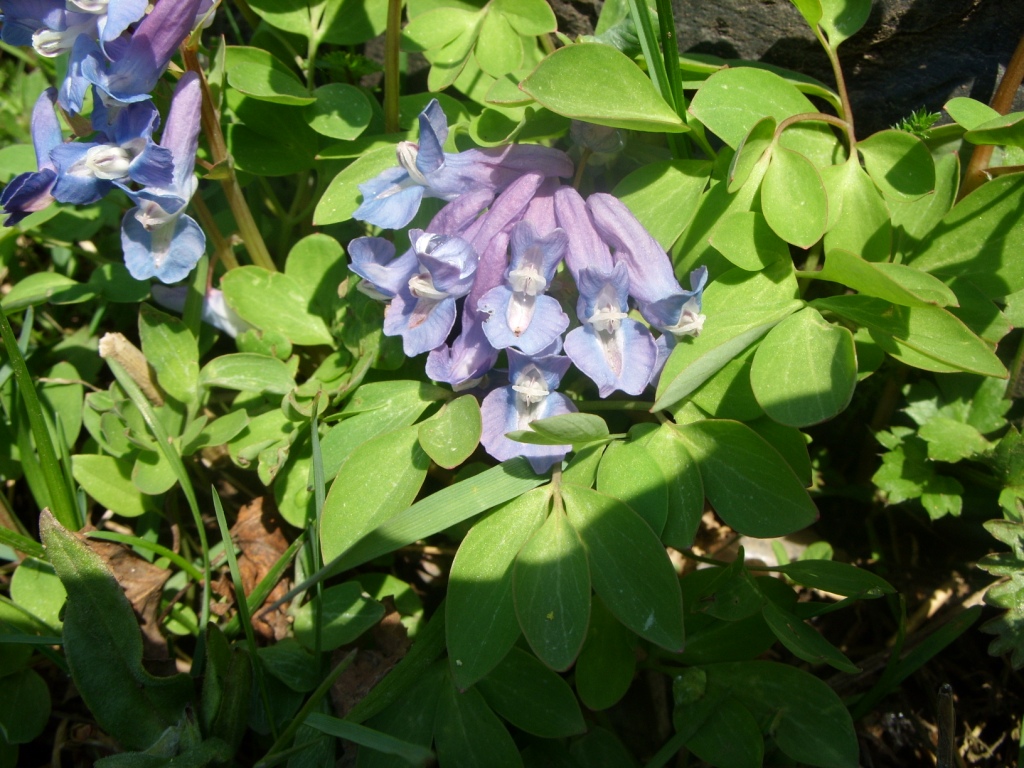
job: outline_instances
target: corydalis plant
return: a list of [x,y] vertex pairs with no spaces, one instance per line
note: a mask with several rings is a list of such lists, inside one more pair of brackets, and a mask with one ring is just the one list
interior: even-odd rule
[[[508,384],[485,394],[482,407],[484,448],[497,460],[526,455],[537,472],[545,472],[565,455],[570,446],[529,446],[509,440],[506,433],[527,428],[530,421],[576,410],[569,398],[555,391],[572,363],[595,384],[602,398],[618,390],[636,397],[650,385],[677,337],[699,334],[705,319],[699,310],[708,272],[702,267],[690,275],[691,290],[681,288],[666,254],[622,202],[607,194],[594,194],[586,201],[571,187],[559,185],[556,177],[570,177],[573,165],[561,151],[544,147],[507,147],[450,154],[441,151],[448,125],[436,99],[420,114],[420,145],[404,142],[398,149],[399,166],[359,186],[365,197],[355,216],[378,226],[412,220],[425,194],[450,200],[425,229],[409,232],[412,248],[397,258],[393,244],[380,238],[359,238],[351,243],[352,270],[366,281],[363,291],[388,303],[383,332],[401,337],[408,356],[428,351],[427,374],[458,389],[487,388],[486,378],[504,350],[508,361]],[[562,339],[572,322],[559,299],[547,293],[563,260],[575,283],[577,326]],[[657,339],[649,326],[630,316],[632,302],[661,337]],[[457,323],[462,330],[449,346],[448,337]]]

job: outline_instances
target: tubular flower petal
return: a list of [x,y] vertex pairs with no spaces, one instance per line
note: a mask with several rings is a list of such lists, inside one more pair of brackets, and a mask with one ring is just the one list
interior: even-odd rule
[[40,96],[33,110],[31,125],[31,130],[38,170],[21,174],[13,179],[0,194],[0,206],[7,215],[3,225],[12,227],[33,212],[44,209],[54,200],[51,191],[57,177],[57,171],[50,157],[51,151],[63,143],[63,136],[55,113],[56,91],[49,87]]
[[548,147],[517,145],[491,150],[470,150],[459,153],[444,153],[443,147],[448,135],[447,119],[436,99],[431,101],[419,116],[419,144],[403,140],[396,148],[398,166],[359,186],[364,198],[353,217],[380,227],[395,229],[406,226],[416,214],[423,196],[451,201],[463,194],[483,189],[498,193],[525,173],[536,172],[546,176],[567,176],[572,174],[572,163],[563,152]]
[[556,353],[531,358],[509,349],[509,385],[494,390],[485,397],[481,405],[483,428],[481,443],[490,456],[500,461],[524,455],[538,474],[546,472],[570,450],[571,446],[545,446],[520,443],[505,437],[508,432],[526,429],[533,420],[577,411],[568,397],[555,391],[570,364],[569,359]]

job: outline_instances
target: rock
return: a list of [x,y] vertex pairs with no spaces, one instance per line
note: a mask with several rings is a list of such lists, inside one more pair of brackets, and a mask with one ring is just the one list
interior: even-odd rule
[[[1024,30],[1024,4],[1019,0],[876,0],[866,26],[838,49],[850,96],[858,135],[863,137],[892,125],[922,106],[936,113],[953,96],[969,96],[987,104]],[[673,0],[680,50],[711,54],[725,58],[757,59],[808,74],[832,86],[834,81],[828,59],[796,8],[787,0]],[[1024,89],[1019,91],[1013,109],[1024,110]]]

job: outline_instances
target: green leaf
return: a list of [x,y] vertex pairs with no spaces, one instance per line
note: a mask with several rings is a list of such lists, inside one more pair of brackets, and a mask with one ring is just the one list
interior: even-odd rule
[[825,663],[841,671],[854,674],[860,671],[847,657],[813,628],[793,614],[780,608],[770,601],[766,601],[762,608],[762,615],[770,628],[782,644],[797,657],[813,664]]
[[63,630],[65,655],[78,691],[101,727],[128,749],[146,749],[168,728],[178,723],[193,696],[193,682],[185,673],[163,678],[152,677],[142,666],[143,647],[137,620],[123,590],[96,554],[58,523],[48,511],[40,516],[40,532],[50,560],[68,593]]
[[538,36],[555,32],[557,28],[557,20],[554,13],[548,3],[543,0],[494,0],[491,4],[491,11],[501,13],[520,34],[526,36]]
[[[703,695],[713,700],[733,700],[749,710],[757,723],[770,727],[770,733],[778,747],[791,759],[803,764],[828,768],[857,768],[859,752],[856,735],[850,714],[836,693],[825,683],[810,673],[789,665],[764,661],[747,661],[707,665],[700,668],[706,675],[706,687]],[[689,707],[684,705],[677,709],[676,717],[686,718]]]
[[816,300],[812,304],[817,308],[831,311],[873,331],[891,337],[910,349],[957,369],[1002,378],[1007,375],[1003,365],[989,347],[959,320],[945,309],[929,306],[905,307],[862,295],[848,295]]
[[476,523],[463,540],[452,564],[445,610],[447,644],[453,682],[460,689],[467,689],[491,670],[508,653],[521,633],[513,602],[513,565],[516,555],[534,532],[541,526],[550,503],[550,491],[539,489],[527,493],[499,508]]
[[419,446],[416,427],[407,427],[368,440],[353,451],[342,465],[327,495],[323,508],[320,534],[324,560],[329,561],[346,551],[362,537],[411,505],[424,481],[429,464],[428,457]]
[[317,98],[310,96],[293,71],[266,50],[254,47],[236,46],[228,46],[226,50],[225,69],[228,82],[234,89],[250,97],[265,101],[288,105],[305,105],[314,103]]
[[[764,415],[764,411],[757,401],[751,388],[750,373],[753,358],[759,345],[755,344],[747,348],[704,383],[691,395],[689,402],[716,418],[727,418],[745,422],[757,419]],[[681,409],[677,409],[677,413],[682,414]]]
[[60,614],[66,600],[67,593],[51,565],[39,559],[28,557],[21,561],[10,580],[10,598],[15,604],[31,613],[55,630],[59,631],[62,625]]
[[661,537],[667,545],[680,549],[691,547],[700,523],[704,507],[704,492],[699,469],[673,427],[664,424],[658,427],[651,425],[639,425],[630,431],[631,438],[638,444],[647,448],[649,454],[660,467],[667,483],[668,499],[666,522]]
[[260,267],[248,265],[227,271],[221,281],[221,286],[228,304],[240,317],[261,330],[280,333],[296,345],[333,344],[333,338],[323,319],[309,311],[310,298],[300,283],[288,274],[268,271]]
[[140,492],[131,479],[131,462],[102,455],[83,454],[72,457],[72,471],[75,479],[89,495],[102,505],[125,517],[137,517],[154,508],[151,500]]
[[574,669],[575,686],[581,700],[590,710],[599,711],[611,707],[624,696],[633,680],[637,659],[634,647],[636,639],[609,611],[596,595],[592,602],[592,610],[587,637]]
[[468,459],[478,446],[482,430],[482,423],[478,401],[471,395],[464,395],[446,404],[437,416],[419,425],[418,436],[420,446],[435,463],[447,469],[454,469]]
[[610,436],[604,419],[594,414],[576,413],[569,413],[535,420],[530,423],[530,430],[519,430],[508,434],[511,439],[526,443],[542,445],[580,445],[603,440]]
[[[343,46],[365,43],[382,34],[386,30],[388,3],[384,0],[326,0],[317,35],[320,42]],[[299,6],[304,8],[308,6],[308,0],[260,0],[264,8],[269,6],[279,9],[283,6]],[[308,34],[308,30],[298,34]]]
[[366,749],[387,755],[396,755],[411,765],[425,765],[434,757],[429,749],[373,730],[369,728],[319,712],[312,712],[306,717],[305,724],[334,737],[357,744]]
[[1024,113],[1017,112],[1006,115],[1001,115],[985,122],[967,131],[964,135],[964,139],[974,144],[1009,146],[1020,148],[1024,147]]
[[969,131],[978,127],[987,122],[1000,118],[1000,113],[988,105],[974,99],[963,97],[955,97],[945,104],[944,108],[954,121]]
[[50,301],[57,304],[76,303],[95,297],[95,292],[89,287],[61,274],[52,272],[37,272],[18,280],[4,296],[2,305],[5,312],[13,312]]
[[198,397],[199,353],[196,339],[181,320],[143,303],[139,311],[139,330],[143,352],[160,385],[167,394],[182,403],[194,403]]
[[697,160],[674,160],[647,164],[629,174],[616,185],[611,193],[624,203],[664,249],[668,250],[686,227],[695,212],[700,196],[707,184],[711,169],[710,162]]
[[483,18],[475,48],[476,61],[484,72],[493,77],[499,77],[522,67],[524,54],[522,38],[513,28],[504,14],[498,13],[492,8]]
[[358,207],[362,196],[357,186],[374,178],[386,169],[396,166],[395,151],[394,146],[383,146],[365,153],[334,177],[320,199],[314,212],[313,221],[314,226],[320,226],[347,221]]
[[246,411],[237,409],[204,425],[194,438],[185,443],[182,448],[182,455],[189,455],[205,447],[222,445],[228,442],[238,435],[249,424],[249,417]]
[[864,160],[867,172],[886,198],[898,200],[914,200],[935,190],[935,168],[931,152],[921,139],[904,131],[884,130],[858,142],[857,147]]
[[[793,85],[775,73],[762,69],[744,66],[723,69],[711,75],[700,88],[691,103],[688,111],[729,146],[736,150],[755,125],[767,117],[773,118],[777,124],[794,115],[817,112],[817,107]],[[838,142],[828,127],[817,123],[800,123],[785,130],[780,140],[781,145],[801,153],[819,167],[833,163]]]
[[656,401],[653,410],[663,410],[678,403],[783,319],[801,308],[802,303],[796,299],[797,287],[789,260],[752,274],[739,269],[730,271],[713,281],[704,292],[703,311],[709,319],[700,337],[682,339],[670,355],[658,383]]
[[444,391],[421,382],[400,380],[365,384],[359,387],[343,409],[341,414],[355,414],[331,428],[321,442],[321,448],[325,477],[331,480],[335,477],[342,463],[358,446],[375,437],[410,425],[417,420],[432,403],[447,396]]
[[788,426],[803,427],[826,421],[843,411],[851,400],[857,381],[857,366],[853,335],[847,328],[826,322],[815,309],[806,308],[777,324],[761,342],[754,356],[750,374],[751,387],[758,402],[770,418]]
[[655,132],[681,132],[687,130],[685,124],[659,94],[650,80],[632,60],[610,46],[584,43],[560,48],[543,60],[519,87],[541,104],[556,113],[575,119],[612,127]]
[[488,703],[505,719],[521,730],[542,738],[562,738],[582,733],[587,729],[573,690],[559,675],[546,668],[527,652],[514,648],[477,686]]
[[664,529],[668,513],[669,490],[665,475],[661,467],[644,445],[634,441],[624,442],[617,441],[610,444],[604,454],[597,475],[597,491],[616,498],[628,505],[643,518],[659,537]]
[[349,141],[359,137],[371,122],[372,109],[366,95],[355,86],[343,83],[328,83],[316,89],[313,93],[316,101],[304,108],[304,115],[310,127],[319,134],[333,138]]
[[836,249],[843,249],[859,255],[871,262],[888,262],[892,246],[892,227],[886,203],[877,187],[857,161],[849,160],[844,163],[822,169],[821,177],[828,195],[829,219],[824,244],[826,252]]
[[445,7],[423,13],[413,17],[402,31],[402,50],[414,52],[433,51],[444,47],[477,24],[480,16],[479,11]]
[[638,515],[616,499],[589,489],[566,484],[561,487],[567,515],[582,540],[588,556],[594,588],[617,618],[630,629],[651,642],[674,652],[682,650],[684,637],[681,593],[677,576],[658,538]]
[[830,47],[834,49],[861,29],[867,21],[870,15],[872,6],[871,0],[819,0],[822,13],[819,22],[827,37]]
[[34,670],[27,668],[3,677],[4,696],[0,698],[0,735],[7,745],[26,744],[36,739],[44,730],[50,717],[51,703],[49,688],[45,680]]
[[955,462],[988,453],[993,447],[975,427],[949,418],[936,417],[921,427],[918,434],[928,445],[928,459],[935,461]]
[[537,657],[549,667],[560,672],[568,669],[577,658],[586,636],[590,610],[591,587],[590,574],[582,542],[561,509],[555,509],[517,554],[513,575],[513,586],[516,614],[523,633]]
[[884,594],[894,594],[895,590],[888,582],[871,572],[847,563],[830,560],[801,560],[778,567],[772,570],[783,573],[798,584],[844,596],[872,597]]
[[679,435],[699,466],[707,499],[726,524],[745,535],[764,538],[786,535],[809,526],[818,518],[817,510],[794,472],[774,448],[750,428],[738,422],[722,420],[704,420],[678,428]]
[[201,369],[199,375],[199,384],[204,387],[219,387],[241,391],[256,391],[283,395],[291,391],[295,386],[294,375],[288,365],[278,359],[262,355],[246,353],[234,353],[214,358]]
[[686,741],[686,747],[702,760],[714,765],[729,766],[733,768],[757,768],[763,765],[764,751],[764,741],[759,724],[750,711],[739,702],[728,698],[721,698],[716,701],[707,701],[707,706],[696,711],[687,710],[684,718],[677,715],[677,731],[694,734]]
[[791,0],[793,4],[800,12],[812,29],[817,26],[821,20],[823,12],[820,0]]
[[762,214],[751,211],[729,213],[723,218],[720,226],[716,227],[710,239],[710,244],[734,265],[747,271],[759,271],[777,261],[790,258],[789,248],[784,240],[772,230]]
[[[325,588],[321,595],[313,598],[321,601],[321,647],[327,652],[355,641],[359,636],[379,622],[385,612],[383,604],[363,595],[363,588],[356,580]],[[295,638],[309,649],[317,648],[315,635],[314,606],[312,602],[307,602],[295,613],[294,630]]]
[[904,306],[957,305],[957,296],[946,284],[925,272],[902,264],[869,262],[852,253],[842,250],[828,251],[824,267],[813,275],[814,278],[840,283],[861,293]]
[[765,117],[754,124],[749,131],[740,141],[730,161],[727,177],[729,193],[733,193],[737,191],[746,183],[755,167],[764,159],[765,163],[770,160],[770,155],[766,155],[774,145],[774,137],[777,126],[776,121],[771,117]]
[[803,248],[809,248],[823,236],[828,220],[828,200],[820,175],[812,163],[800,153],[781,147],[776,147],[773,151],[770,164],[763,180],[761,190],[762,211],[768,224],[783,240]]
[[1024,175],[1012,174],[993,179],[980,187],[956,204],[934,229],[924,237],[910,263],[914,267],[942,278],[960,276],[968,278],[990,298],[1002,297],[1024,288],[1024,261],[1015,257],[1024,250],[1024,227],[1018,226],[1020,212],[1024,204]]
[[960,168],[959,155],[953,151],[939,156],[935,161],[936,185],[935,193],[911,202],[887,201],[891,216],[891,221],[894,233],[894,253],[902,255],[904,260],[917,249],[919,241],[929,235],[953,206],[959,189],[960,177]]
[[176,484],[177,478],[175,471],[170,462],[161,451],[141,451],[136,459],[132,472],[132,483],[143,493],[149,495],[158,495],[166,492]]
[[492,768],[522,768],[523,764],[517,747],[508,731],[487,704],[481,693],[475,687],[460,693],[447,677],[441,688],[434,728],[435,745],[439,765],[476,766]]

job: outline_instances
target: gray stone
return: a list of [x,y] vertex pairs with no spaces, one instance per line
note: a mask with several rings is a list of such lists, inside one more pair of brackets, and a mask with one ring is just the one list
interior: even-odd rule
[[[858,135],[863,136],[892,125],[922,106],[937,113],[952,96],[969,96],[987,103],[1024,30],[1024,0],[876,0],[866,26],[838,49],[851,100]],[[796,8],[787,0],[673,0],[680,50],[712,54],[728,59],[757,59],[808,74],[832,86],[834,81],[828,59]],[[1024,109],[1024,89],[1018,92],[1015,110]]]

